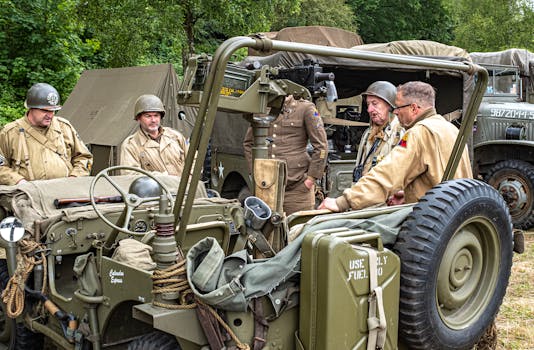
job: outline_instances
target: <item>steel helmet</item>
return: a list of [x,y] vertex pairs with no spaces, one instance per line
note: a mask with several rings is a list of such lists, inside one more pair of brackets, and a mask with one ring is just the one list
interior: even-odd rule
[[129,188],[129,193],[135,194],[142,198],[155,197],[159,197],[162,193],[161,187],[157,181],[147,176],[141,176],[132,182]]
[[395,108],[395,101],[397,90],[394,85],[387,81],[376,81],[369,86],[366,91],[362,93],[363,97],[369,95],[379,97],[390,105],[392,109]]
[[61,109],[59,93],[57,91],[54,87],[46,83],[35,83],[27,92],[26,99],[24,104],[26,108],[31,109],[31,108],[42,109],[52,111],[56,111]]
[[134,119],[138,119],[137,118],[141,113],[146,112],[161,112],[161,118],[163,118],[165,114],[165,109],[163,104],[159,97],[154,95],[146,94],[140,96],[136,101],[135,106],[135,110]]

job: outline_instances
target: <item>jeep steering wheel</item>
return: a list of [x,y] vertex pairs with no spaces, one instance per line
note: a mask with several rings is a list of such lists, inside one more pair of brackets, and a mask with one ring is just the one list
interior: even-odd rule
[[[141,233],[128,230],[129,219],[134,209],[147,202],[158,200],[161,198],[159,197],[139,197],[138,195],[131,193],[126,193],[111,177],[109,173],[115,170],[128,170],[138,172],[151,178],[160,186],[168,200],[171,208],[175,205],[170,190],[159,180],[155,176],[144,170],[139,168],[128,166],[113,166],[102,170],[95,176],[90,185],[89,197],[93,208],[98,217],[107,225],[118,231],[129,235],[138,236],[144,236],[146,232]],[[95,200],[94,189],[96,184],[101,178],[105,178],[120,194],[125,204],[124,222],[121,228],[120,227],[108,220],[102,213],[98,207]]]

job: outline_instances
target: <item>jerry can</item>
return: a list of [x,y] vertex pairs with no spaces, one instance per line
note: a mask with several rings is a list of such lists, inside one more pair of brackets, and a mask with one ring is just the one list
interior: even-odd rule
[[353,230],[337,228],[308,233],[303,240],[300,291],[299,331],[296,335],[297,348],[309,350],[346,349],[366,349],[369,341],[373,344],[383,344],[383,349],[397,349],[400,273],[400,258],[391,251],[383,247],[380,235],[359,229]]

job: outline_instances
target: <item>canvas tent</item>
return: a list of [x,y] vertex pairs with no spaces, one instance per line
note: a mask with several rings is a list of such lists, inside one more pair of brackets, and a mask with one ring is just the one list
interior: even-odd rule
[[[153,94],[160,97],[166,107],[166,114],[162,124],[183,132],[184,136],[189,137],[194,121],[190,111],[180,107],[176,101],[176,94],[179,87],[178,78],[171,63],[151,66],[87,70],[83,72],[78,82],[65,103],[59,115],[69,120],[75,127],[83,141],[90,147],[95,159],[93,169],[93,174],[111,165],[116,165],[120,146],[123,140],[137,129],[137,123],[134,119],[134,107],[136,99],[143,94]],[[179,114],[180,110],[185,112],[185,118],[180,121]]]

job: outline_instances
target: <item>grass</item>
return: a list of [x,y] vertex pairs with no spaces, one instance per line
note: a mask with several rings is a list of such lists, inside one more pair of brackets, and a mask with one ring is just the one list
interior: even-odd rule
[[512,271],[506,295],[497,318],[498,340],[497,350],[513,350],[534,349],[534,231],[525,231],[525,252],[519,255],[514,253]]

